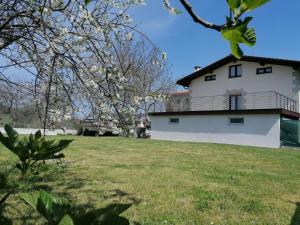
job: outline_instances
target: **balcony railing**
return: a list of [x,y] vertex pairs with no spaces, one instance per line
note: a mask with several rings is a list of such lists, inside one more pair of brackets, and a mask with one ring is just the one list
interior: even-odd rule
[[[267,91],[265,92],[247,92],[241,94],[240,101],[238,105],[238,109],[244,110],[249,109],[284,109],[295,112],[298,112],[298,106],[297,101],[281,94],[275,91]],[[196,97],[190,98],[190,105],[189,109],[193,111],[205,111],[226,110],[230,110],[229,105],[229,95],[216,95],[214,96],[208,96]],[[182,108],[174,106],[172,111],[186,111],[186,106]]]

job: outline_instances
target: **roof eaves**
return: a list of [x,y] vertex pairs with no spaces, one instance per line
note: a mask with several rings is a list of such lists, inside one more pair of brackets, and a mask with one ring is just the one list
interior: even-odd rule
[[[188,87],[191,81],[192,80],[203,75],[213,71],[213,70],[222,66],[228,63],[238,60],[234,56],[230,55],[227,56],[205,67],[200,70],[195,72],[180,79],[176,82],[176,84]],[[286,66],[290,66],[296,69],[300,69],[300,61],[284,59],[273,58],[263,57],[252,56],[248,56],[244,55],[242,59],[239,60],[243,61],[256,62],[263,64],[273,64]]]

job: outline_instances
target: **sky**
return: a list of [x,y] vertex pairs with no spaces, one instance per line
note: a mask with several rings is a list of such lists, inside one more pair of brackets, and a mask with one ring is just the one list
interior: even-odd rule
[[[130,12],[135,21],[138,25],[138,29],[151,39],[154,44],[167,54],[170,71],[174,80],[178,79],[193,72],[194,65],[203,67],[231,53],[228,42],[224,40],[219,32],[207,29],[193,22],[189,15],[185,11],[180,4],[179,0],[170,0],[171,4],[183,12],[179,15],[171,15],[162,7],[162,0],[145,0],[147,6],[142,6],[136,7]],[[245,54],[250,55],[291,59],[300,60],[300,0],[272,0],[269,3],[246,15],[255,17],[250,25],[255,28],[257,37],[257,44],[253,47],[241,46]],[[203,19],[219,24],[224,23],[225,17],[230,12],[225,0],[189,0],[194,7],[194,9]],[[26,80],[31,75],[22,70],[12,69],[10,75],[14,78],[20,78]],[[3,61],[0,57],[0,65]]]
[[[171,4],[183,12],[179,15],[170,15],[162,6],[162,0],[145,0],[147,6],[135,8],[132,13],[133,18],[138,25],[138,29],[146,35],[163,51],[167,53],[171,73],[175,80],[191,73],[195,65],[203,67],[229,54],[230,50],[228,42],[223,39],[220,33],[205,28],[193,22],[189,15],[185,12],[178,0],[170,0]],[[254,17],[249,27],[255,27],[257,38],[257,44],[253,47],[241,45],[245,55],[250,55],[300,60],[300,0],[272,0],[269,3],[247,14]],[[217,24],[222,24],[229,13],[226,0],[189,0],[196,12],[204,19]]]

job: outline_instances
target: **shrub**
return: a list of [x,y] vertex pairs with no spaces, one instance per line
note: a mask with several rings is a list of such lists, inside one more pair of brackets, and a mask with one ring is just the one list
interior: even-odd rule
[[37,171],[41,164],[47,160],[64,158],[65,156],[61,151],[68,147],[73,140],[61,140],[57,141],[53,140],[46,140],[42,135],[40,130],[34,134],[30,134],[29,137],[19,137],[18,133],[9,125],[5,125],[5,130],[8,136],[4,136],[0,131],[0,141],[2,144],[19,158],[20,162],[17,163],[16,167],[21,171],[23,175],[27,173],[29,169],[33,172],[37,172]]
[[41,191],[31,194],[26,193],[21,195],[24,201],[34,209],[40,213],[47,221],[49,225],[83,225],[81,224],[90,225],[130,225],[129,221],[125,218],[120,216],[120,214],[128,209],[132,204],[113,204],[106,207],[102,209],[93,210],[86,212],[82,214],[78,214],[65,198],[58,198],[45,191],[41,190]]

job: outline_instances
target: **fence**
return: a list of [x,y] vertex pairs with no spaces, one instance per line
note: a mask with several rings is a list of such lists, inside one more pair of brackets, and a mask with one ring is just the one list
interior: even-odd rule
[[[274,91],[269,91],[265,92],[249,92],[241,94],[241,98],[239,110],[240,109],[284,109],[295,112],[298,112],[298,106],[295,100]],[[190,98],[191,110],[196,111],[206,111],[225,110],[229,110],[229,96],[225,95],[216,95],[214,96],[208,96],[196,97]]]

